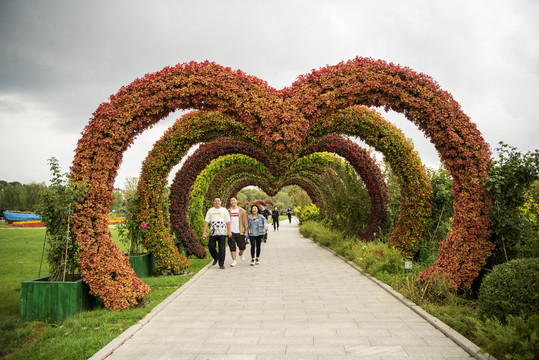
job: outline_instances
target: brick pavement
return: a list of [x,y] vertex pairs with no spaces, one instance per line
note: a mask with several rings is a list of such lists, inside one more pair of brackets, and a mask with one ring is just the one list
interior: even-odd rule
[[279,232],[270,229],[268,242],[262,246],[261,264],[253,267],[246,261],[230,268],[231,258],[228,252],[224,271],[216,266],[204,269],[189,282],[152,311],[149,315],[95,355],[92,359],[183,359],[187,360],[216,359],[230,360],[297,359],[430,359],[472,359],[464,349],[387,291],[327,250],[300,235],[296,224],[283,221]]

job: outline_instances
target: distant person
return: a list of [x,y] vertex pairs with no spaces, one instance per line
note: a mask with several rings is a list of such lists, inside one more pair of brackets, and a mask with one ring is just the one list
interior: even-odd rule
[[[214,206],[207,211],[205,219],[205,223],[202,237],[205,238],[208,236],[207,229],[210,224],[210,229],[208,247],[213,260],[212,266],[218,263],[221,269],[225,269],[224,264],[226,253],[226,237],[231,237],[230,216],[228,210],[222,207],[221,206],[221,200],[219,197],[215,197],[213,201]],[[216,244],[217,242],[219,251],[216,250]]]
[[[269,211],[264,203],[261,203],[260,206],[261,207],[260,211],[260,215],[263,215],[269,224],[269,219],[271,215],[270,209]],[[264,243],[267,241],[267,231],[264,235],[263,239]]]
[[287,210],[287,214],[289,221],[290,224],[291,222],[292,214],[292,210],[290,206]]
[[251,248],[250,247],[251,255],[251,266],[258,265],[260,264],[259,260],[261,249],[261,243],[265,234],[267,233],[267,220],[259,211],[257,205],[251,205],[251,213],[248,219],[248,231],[250,240]]
[[228,210],[230,215],[230,219],[231,235],[228,240],[228,243],[231,254],[232,260],[233,260],[231,266],[234,267],[237,265],[236,256],[236,245],[240,249],[239,254],[242,261],[246,261],[243,254],[246,247],[246,243],[245,239],[248,234],[248,218],[246,212],[243,208],[239,207],[237,203],[237,198],[233,197],[229,199],[231,207]]
[[279,230],[279,219],[280,215],[277,207],[274,207],[274,209],[271,214],[273,222],[274,231]]

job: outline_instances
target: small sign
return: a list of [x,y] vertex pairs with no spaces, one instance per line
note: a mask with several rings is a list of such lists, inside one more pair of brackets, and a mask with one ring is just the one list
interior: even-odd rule
[[405,270],[407,270],[411,271],[412,269],[412,261],[409,260],[405,260],[404,265]]

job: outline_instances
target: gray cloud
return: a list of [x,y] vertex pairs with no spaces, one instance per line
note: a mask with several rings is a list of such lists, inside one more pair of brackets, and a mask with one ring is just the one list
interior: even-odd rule
[[[57,1],[16,1],[0,0],[0,150],[4,155],[17,146],[17,158],[9,157],[0,172],[0,179],[25,182],[48,180],[46,158],[55,155],[67,170],[77,139],[95,109],[122,86],[145,74],[179,62],[211,60],[261,78],[276,88],[288,87],[300,74],[358,56],[378,58],[403,65],[431,76],[458,101],[494,148],[500,139],[526,151],[537,148],[536,135],[539,131],[534,110],[539,93],[539,4],[535,1],[460,1],[449,2],[384,0],[380,1],[214,1]],[[121,187],[124,177],[138,176],[141,162],[153,143],[172,122],[172,118],[141,136],[127,153],[116,184]],[[438,158],[433,146],[412,125],[397,114],[387,114],[414,142],[426,164],[436,167]]]

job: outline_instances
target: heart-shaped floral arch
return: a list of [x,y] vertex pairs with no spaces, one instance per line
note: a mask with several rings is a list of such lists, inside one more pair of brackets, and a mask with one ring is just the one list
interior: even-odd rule
[[99,106],[79,140],[70,176],[74,182],[87,184],[88,190],[85,197],[76,207],[74,214],[74,231],[80,246],[79,261],[84,281],[89,284],[92,293],[102,297],[106,306],[112,309],[126,308],[148,293],[149,288],[136,277],[125,256],[112,241],[108,228],[107,215],[112,199],[113,184],[124,152],[136,136],[172,112],[179,109],[214,110],[231,117],[255,138],[259,145],[272,153],[275,162],[285,167],[305,148],[322,134],[317,128],[332,133],[349,134],[346,123],[327,122],[337,111],[356,105],[381,106],[403,114],[419,128],[431,140],[453,178],[454,213],[452,230],[441,245],[439,258],[423,275],[428,276],[437,271],[448,274],[457,286],[469,287],[490,254],[493,246],[487,239],[489,234],[489,199],[484,184],[490,159],[489,148],[476,127],[461,110],[459,104],[429,77],[400,66],[367,58],[356,59],[319,69],[299,78],[291,87],[280,90],[272,89],[264,81],[210,62],[178,64],[136,80],[110,97],[110,101]]
[[[315,153],[302,158],[302,164],[295,163],[284,176],[280,178],[282,182],[273,185],[264,179],[252,174],[252,169],[243,165],[234,165],[217,172],[207,189],[205,196],[204,209],[210,207],[208,199],[212,199],[216,196],[226,199],[236,195],[241,188],[237,188],[238,184],[258,186],[271,196],[275,195],[285,186],[291,184],[298,185],[306,190],[313,203],[317,205],[323,218],[328,213],[334,214],[335,209],[334,198],[340,191],[346,191],[347,186],[341,177],[343,172],[350,173],[355,173],[354,169],[345,161],[336,154],[327,153]],[[200,175],[201,178],[206,172],[210,172],[212,167],[224,159],[220,158],[213,161]],[[355,230],[365,238],[365,229],[358,223]],[[189,220],[196,209],[200,214],[201,208],[190,209]],[[354,182],[362,182],[357,177]],[[300,186],[297,180],[303,180]],[[198,179],[194,186],[198,187]],[[348,204],[349,207],[356,204]],[[226,155],[233,157],[234,155]]]
[[[182,206],[182,213],[171,212],[171,219],[181,219],[181,226],[193,229],[196,235],[193,241],[198,242],[197,238],[201,238],[204,221],[203,213],[208,204],[208,194],[211,183],[219,189],[226,186],[234,188],[234,184],[241,182],[247,178],[251,179],[251,185],[261,185],[269,195],[275,195],[283,186],[299,176],[303,177],[307,180],[313,181],[321,175],[325,168],[334,169],[337,165],[335,155],[317,152],[302,157],[281,176],[276,178],[266,170],[264,165],[255,163],[251,160],[244,160],[245,155],[228,155],[213,159],[209,165],[199,174],[191,189],[191,200],[189,204],[189,220],[187,220],[187,208]],[[172,202],[188,201],[189,193],[179,186],[172,186],[170,196]],[[383,176],[372,160],[364,150],[358,147],[371,162],[372,170],[378,170],[372,173],[367,169],[359,167],[363,172],[363,176],[370,175],[383,180]],[[326,187],[314,201],[318,205],[322,205],[322,210],[327,208],[320,203],[331,194],[334,189]],[[380,199],[379,193],[387,194],[387,189],[384,182],[377,184],[382,188],[375,188],[373,200]],[[175,179],[183,179],[182,174],[191,172],[185,165],[177,174]],[[199,159],[201,154],[205,153],[205,148],[202,153],[195,152],[189,159]],[[317,182],[313,190],[329,184]],[[374,234],[363,234],[365,240],[368,236],[372,241]],[[382,218],[383,222],[379,223],[380,227],[385,227],[385,218]],[[374,221],[379,221],[375,214],[371,214]],[[206,145],[215,146],[215,142]],[[381,200],[388,201],[386,197]]]
[[[170,215],[176,237],[181,241],[186,249],[186,253],[201,256],[205,255],[204,249],[200,245],[197,236],[193,233],[187,221],[187,211],[191,189],[197,177],[210,161],[220,156],[228,154],[243,154],[252,156],[262,162],[267,166],[269,162],[265,154],[250,145],[237,140],[221,138],[214,142],[201,145],[184,163],[182,167],[177,173],[171,186],[170,203]],[[373,206],[371,220],[370,232],[365,235],[366,239],[371,239],[378,228],[383,228],[387,217],[385,208],[388,200],[388,194],[383,175],[366,151],[362,149],[354,143],[335,136],[322,140],[324,143],[319,145],[318,151],[323,151],[325,143],[341,144],[350,147],[355,160],[353,164],[363,180],[367,183]],[[163,136],[162,140],[175,137],[173,130]],[[274,175],[276,171],[269,169]],[[169,143],[174,143],[171,138]]]
[[[186,153],[189,146],[203,139],[207,141],[216,133],[212,130],[218,127],[223,135],[236,136],[252,144],[252,135],[237,129],[234,120],[218,113],[192,112],[181,117],[165,133],[150,152],[143,164],[137,195],[138,222],[150,224],[143,236],[144,245],[156,255],[158,271],[163,272],[174,270],[168,251],[176,251],[166,229],[162,211],[163,194],[152,189],[164,188],[170,171]],[[354,134],[382,153],[401,181],[401,195],[400,214],[391,238],[391,245],[396,246],[406,255],[413,254],[417,249],[426,229],[431,210],[430,203],[431,190],[428,178],[419,159],[412,146],[398,129],[370,109],[359,107],[353,107],[336,113],[338,117],[344,118],[354,130]],[[191,188],[197,176],[213,158],[230,153],[247,154],[264,163],[273,175],[282,174],[286,169],[274,167],[265,153],[237,140],[229,143],[219,140],[220,145],[204,145],[188,158],[174,179],[171,190],[170,213],[176,236],[185,245],[186,253],[202,257],[206,253],[198,241],[202,233],[194,234],[188,224],[186,216]],[[371,218],[362,239],[371,241],[375,232],[385,227],[386,218],[387,191],[380,190],[385,183],[376,165],[361,148],[351,141],[332,135],[328,135],[305,150],[301,156],[317,151],[328,151],[336,153],[347,159],[365,182],[372,201]],[[203,221],[200,214],[191,214],[191,221],[200,232]],[[185,133],[192,133],[192,124],[204,124],[193,139],[186,137]],[[167,260],[166,264],[159,259]],[[325,131],[318,128],[319,133]]]

